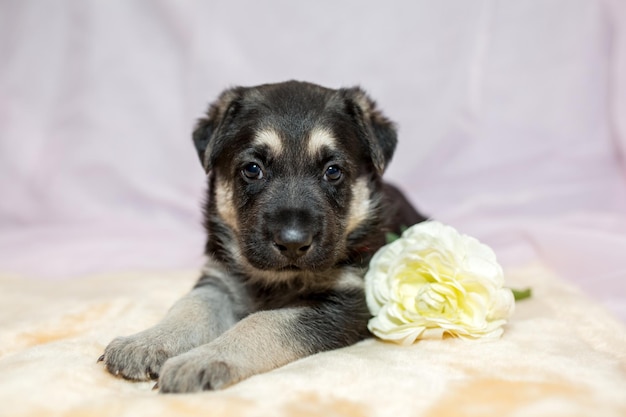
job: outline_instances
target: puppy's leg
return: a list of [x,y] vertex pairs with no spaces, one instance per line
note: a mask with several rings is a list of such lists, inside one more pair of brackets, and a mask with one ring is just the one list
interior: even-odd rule
[[210,276],[204,276],[192,291],[173,305],[163,320],[154,326],[134,335],[114,339],[106,348],[100,360],[104,361],[107,370],[113,374],[134,380],[145,380],[157,378],[163,364],[167,359],[209,342],[217,337],[235,324],[241,314],[233,300],[237,298],[232,289],[227,286],[223,280]]
[[224,388],[250,376],[271,370],[303,357],[322,351],[348,346],[367,336],[366,324],[369,317],[361,288],[335,290],[313,296],[302,305],[289,308],[261,311],[249,315],[224,334],[212,342],[170,359],[164,364],[159,380],[159,385],[162,392],[188,392]]

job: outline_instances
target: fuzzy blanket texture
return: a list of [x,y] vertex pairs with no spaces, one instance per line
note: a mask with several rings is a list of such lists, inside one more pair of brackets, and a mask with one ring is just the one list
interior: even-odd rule
[[626,412],[626,328],[575,289],[559,280],[541,265],[535,265],[508,273],[507,280],[511,286],[531,286],[535,292],[532,298],[519,303],[502,339],[493,341],[465,341],[454,339],[423,341],[404,347],[371,339],[347,348],[314,355],[268,373],[253,377],[223,391],[184,395],[162,395],[151,389],[154,384],[130,382],[110,375],[96,360],[112,337],[139,331],[159,320],[171,303],[188,290],[195,280],[195,273],[101,275],[52,285],[7,277],[0,278],[3,290],[0,298],[3,314],[0,324],[0,416],[184,416],[211,415],[234,416],[348,416],[352,417],[403,416],[624,416]]

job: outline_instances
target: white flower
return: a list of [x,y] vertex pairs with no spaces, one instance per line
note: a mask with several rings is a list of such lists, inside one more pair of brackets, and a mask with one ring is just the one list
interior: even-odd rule
[[367,303],[373,317],[368,326],[371,332],[380,338],[402,344],[410,344],[419,339],[438,339],[446,335],[463,338],[498,337],[503,333],[502,327],[514,311],[514,298],[511,290],[503,287],[504,281],[503,272],[492,249],[473,238],[459,233],[453,228],[435,221],[427,221],[416,225],[406,230],[399,239],[381,248],[372,258],[365,280]]

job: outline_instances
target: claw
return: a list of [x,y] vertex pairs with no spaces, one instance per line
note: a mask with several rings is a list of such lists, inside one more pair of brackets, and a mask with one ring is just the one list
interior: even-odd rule
[[153,392],[154,390],[158,390],[159,388],[159,386],[158,381],[152,388]]
[[98,358],[97,363],[104,361],[105,357],[105,355],[103,354]]

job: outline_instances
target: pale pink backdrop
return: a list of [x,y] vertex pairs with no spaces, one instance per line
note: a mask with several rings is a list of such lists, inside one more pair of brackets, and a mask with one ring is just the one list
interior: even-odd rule
[[295,79],[306,80],[334,87],[362,84],[400,127],[400,146],[388,174],[424,212],[492,245],[506,269],[541,261],[626,320],[626,2],[620,0],[430,1],[183,1],[40,1],[0,2],[0,273],[20,275],[31,280],[76,278],[102,272],[199,268],[202,263],[203,234],[199,209],[205,181],[190,140],[191,128],[208,104],[224,87]]

